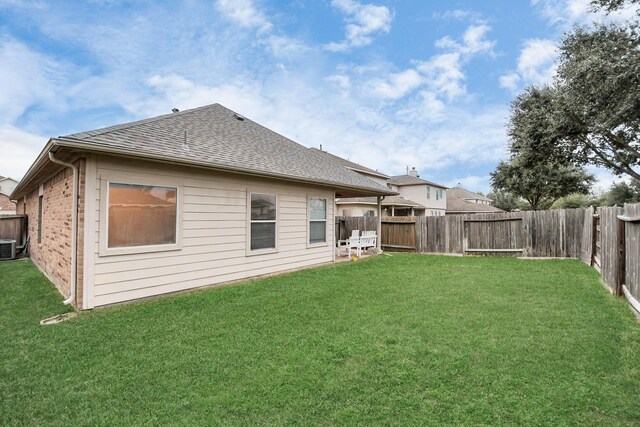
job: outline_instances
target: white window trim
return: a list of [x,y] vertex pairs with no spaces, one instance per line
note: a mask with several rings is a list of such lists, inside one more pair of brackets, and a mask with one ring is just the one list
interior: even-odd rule
[[[329,221],[329,198],[323,195],[307,195],[307,234],[306,238],[307,248],[325,247],[329,245],[329,231],[328,227]],[[311,234],[310,229],[311,220],[310,215],[311,217],[310,203],[311,199],[325,199],[325,217],[324,221],[325,223],[325,242],[310,243]],[[315,221],[323,221],[321,220],[312,220]]]
[[[100,181],[100,216],[99,239],[99,256],[112,256],[182,250],[183,208],[183,193],[182,186],[176,181],[166,181],[162,179],[156,179],[124,173],[112,176],[101,176]],[[109,184],[113,183],[152,186],[176,188],[177,192],[176,209],[176,242],[170,244],[135,246],[108,248],[108,217],[109,195]]]
[[[267,191],[247,191],[247,206],[246,245],[246,256],[253,256],[266,254],[279,253],[279,229],[280,207],[278,194]],[[252,222],[251,217],[251,196],[254,194],[259,194],[272,195],[276,197],[276,209],[275,230],[275,248],[270,248],[251,250],[251,226]],[[259,221],[262,222],[271,222],[272,220],[268,221]]]

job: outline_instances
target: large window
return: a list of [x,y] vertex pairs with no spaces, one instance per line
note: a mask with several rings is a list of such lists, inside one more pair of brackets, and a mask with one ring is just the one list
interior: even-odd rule
[[276,249],[276,232],[277,210],[277,200],[276,195],[270,194],[266,194],[252,193],[250,197],[251,210],[250,225],[250,250],[272,249]]
[[431,188],[430,186],[426,186],[426,198],[429,199],[430,199],[431,192]]
[[327,227],[327,198],[309,198],[309,244],[313,244],[326,243],[327,239],[326,231]]
[[169,187],[108,182],[108,191],[107,248],[122,248],[159,245],[175,245],[177,241],[177,188]]

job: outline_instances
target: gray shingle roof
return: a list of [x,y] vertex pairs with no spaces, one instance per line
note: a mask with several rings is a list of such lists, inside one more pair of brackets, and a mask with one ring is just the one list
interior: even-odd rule
[[429,181],[425,180],[409,175],[402,175],[398,176],[392,176],[389,181],[392,185],[429,185],[445,189],[448,187]]
[[375,175],[384,178],[389,178],[389,176],[381,172],[372,169],[362,165],[343,158],[328,152],[319,150],[313,146],[310,150],[328,157],[337,162],[348,168],[359,171],[369,174]]
[[491,199],[476,193],[470,191],[465,189],[459,185],[457,187],[451,188],[447,190],[447,196],[456,197],[462,199],[475,199],[492,202],[492,199]]
[[447,202],[446,213],[488,213],[492,212],[496,213],[500,212],[504,212],[503,210],[494,206],[482,204],[471,203],[459,198],[453,197],[447,197]]
[[379,194],[393,194],[394,192],[344,167],[339,163],[309,149],[218,104],[215,104],[152,118],[64,136],[58,139],[80,142],[89,149],[93,146],[102,150],[109,149],[165,159],[172,159],[240,171],[250,171],[263,175],[296,179],[352,188],[358,188]]

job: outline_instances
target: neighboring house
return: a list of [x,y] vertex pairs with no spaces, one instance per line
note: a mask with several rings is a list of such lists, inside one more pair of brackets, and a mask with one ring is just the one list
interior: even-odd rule
[[11,201],[10,196],[18,184],[18,181],[8,177],[4,177],[0,176],[0,215],[12,215],[16,213],[16,204]]
[[493,202],[493,200],[482,195],[481,194],[472,192],[463,188],[460,183],[455,187],[447,190],[447,195],[453,197],[463,200],[468,203],[488,205],[491,206]]
[[[377,208],[377,202],[375,197],[360,197],[354,198],[336,199],[336,203],[337,215],[346,216],[360,216],[371,217],[376,216]],[[383,216],[417,216],[424,215],[425,207],[415,202],[403,198],[399,196],[385,196],[381,203],[383,210]]]
[[447,215],[481,213],[495,213],[504,212],[502,209],[492,206],[492,200],[477,193],[474,193],[463,188],[459,184],[455,187],[447,190]]
[[447,207],[446,187],[420,178],[414,166],[406,175],[392,176],[389,181],[390,188],[398,192],[401,197],[407,200],[410,200],[424,207],[423,211],[416,209],[415,216],[443,216]]
[[29,216],[30,257],[75,308],[86,309],[156,295],[297,269],[334,261],[334,201],[336,197],[371,197],[393,195],[392,191],[333,161],[219,105],[215,104],[158,117],[50,139],[12,195],[18,202],[18,212]]
[[[340,198],[336,199],[336,215],[345,216],[363,216],[368,217],[376,216],[377,212],[377,199],[374,197],[358,197],[356,198]],[[424,216],[427,208],[419,203],[402,196],[387,196],[382,200],[383,216]],[[380,172],[327,152],[321,149],[311,148],[313,150],[341,164],[345,167],[359,173],[369,179],[382,185],[390,187],[389,183],[392,178]]]

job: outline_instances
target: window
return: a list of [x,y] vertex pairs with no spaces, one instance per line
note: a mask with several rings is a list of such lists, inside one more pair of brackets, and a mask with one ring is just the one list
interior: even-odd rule
[[367,210],[365,211],[364,212],[364,217],[375,217],[375,210]]
[[[38,210],[39,214],[38,219],[38,227],[37,242],[41,244],[42,238],[43,216],[43,195],[39,195],[38,202]],[[25,205],[26,207],[26,202]]]
[[107,206],[108,210],[107,223],[107,248],[123,248],[158,245],[177,245],[177,188],[158,186],[108,182],[108,199]]
[[276,249],[276,232],[277,210],[277,199],[275,194],[269,194],[251,193],[250,198],[251,211],[250,214],[250,250]]
[[427,199],[430,199],[431,189],[431,187],[430,186],[426,186],[426,195]]
[[327,239],[327,198],[309,198],[309,240],[309,244],[313,244],[326,243]]

